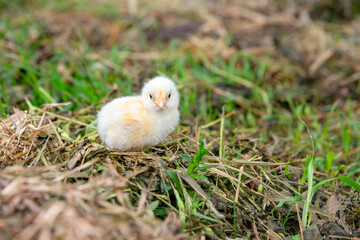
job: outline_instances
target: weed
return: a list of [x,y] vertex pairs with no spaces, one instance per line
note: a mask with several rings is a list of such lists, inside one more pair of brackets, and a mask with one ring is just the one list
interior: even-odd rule
[[[189,166],[187,172],[190,176],[191,175],[198,170],[205,170],[207,167],[203,164],[202,168],[198,168],[198,166],[202,163],[202,159],[203,157],[209,150],[204,147],[204,142],[201,142],[199,148],[199,149],[195,154],[193,158],[183,154],[180,154],[180,158],[181,157],[186,160],[189,161]],[[193,177],[198,177],[201,175],[196,175]]]

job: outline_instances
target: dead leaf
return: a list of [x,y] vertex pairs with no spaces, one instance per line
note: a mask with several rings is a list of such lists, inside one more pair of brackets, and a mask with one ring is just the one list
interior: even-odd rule
[[304,239],[309,240],[321,240],[323,239],[321,235],[318,227],[317,224],[311,224],[310,226],[303,231],[304,237]]
[[338,211],[343,210],[343,207],[341,203],[337,198],[336,195],[333,195],[329,197],[325,206],[325,212],[335,217],[336,217]]

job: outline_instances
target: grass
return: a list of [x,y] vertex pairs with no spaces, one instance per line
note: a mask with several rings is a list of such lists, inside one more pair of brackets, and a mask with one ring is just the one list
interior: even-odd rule
[[[334,195],[343,201],[333,208],[343,212],[347,220],[342,227],[355,233],[359,226],[358,204],[354,200],[360,190],[359,107],[357,94],[359,87],[358,70],[350,52],[358,52],[360,43],[350,41],[353,28],[345,23],[312,22],[302,27],[285,25],[295,31],[282,30],[283,40],[296,39],[288,42],[262,46],[261,37],[251,38],[251,34],[238,29],[235,16],[229,15],[228,23],[218,17],[221,12],[202,2],[212,18],[205,18],[193,9],[180,11],[178,5],[166,1],[170,15],[162,13],[157,3],[138,4],[136,15],[127,13],[127,8],[114,1],[106,1],[95,8],[86,1],[36,1],[31,7],[21,1],[3,4],[6,10],[1,11],[0,30],[0,113],[6,127],[0,127],[1,173],[2,198],[0,202],[4,209],[0,211],[0,232],[9,239],[31,233],[33,238],[46,234],[63,239],[71,231],[65,226],[96,227],[102,218],[97,237],[108,239],[134,234],[139,238],[168,238],[175,235],[181,238],[248,238],[265,239],[269,236],[275,239],[290,237],[300,240],[309,226],[321,218],[334,223],[339,218],[325,207]],[[96,128],[96,112],[106,102],[116,97],[138,93],[144,81],[158,74],[168,75],[177,83],[181,98],[180,102],[181,120],[175,134],[166,142],[143,153],[121,153],[107,149],[98,138]],[[313,77],[307,72],[323,51],[315,45],[323,38],[328,38],[325,47],[342,49],[341,59],[330,58],[324,62]],[[204,21],[211,30],[188,31],[185,38],[171,37],[184,30],[171,31],[175,20],[193,25],[195,21]],[[291,58],[293,49],[308,57],[309,63],[301,64]],[[295,32],[312,31],[315,24],[324,36],[303,35],[300,41]],[[48,225],[38,220],[52,214],[60,227]],[[279,34],[264,26],[260,31],[265,40]],[[45,111],[43,104],[71,102]],[[301,78],[321,79],[317,81],[301,83]],[[243,48],[235,47],[238,42],[244,46],[254,43],[254,47]],[[264,18],[283,13],[268,11]],[[131,232],[124,231],[114,223],[129,227]],[[253,26],[251,20],[244,18],[244,26]],[[78,234],[78,239],[89,237],[85,231]],[[305,47],[314,51],[309,54],[302,52]],[[321,81],[329,83],[325,92]],[[21,203],[25,193],[29,202]],[[73,19],[76,24],[71,25],[67,18]],[[160,39],[168,33],[171,39]],[[21,201],[15,208],[11,202]],[[253,14],[262,12],[255,8]],[[338,69],[343,69],[340,79]],[[322,231],[324,237],[331,235]]]

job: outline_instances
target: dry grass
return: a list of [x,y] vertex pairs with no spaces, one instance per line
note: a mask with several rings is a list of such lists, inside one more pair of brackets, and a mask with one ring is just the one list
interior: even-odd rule
[[[102,146],[92,143],[87,139],[75,144],[62,140],[59,136],[58,130],[45,113],[42,117],[26,113],[22,111],[18,111],[4,122],[2,127],[1,160],[3,167],[0,182],[2,191],[0,200],[2,217],[0,227],[2,239],[100,239],[181,239],[187,236],[180,232],[182,224],[171,212],[162,223],[155,219],[152,211],[145,204],[153,198],[146,190],[139,190],[141,196],[138,200],[134,200],[128,184],[138,177],[151,170],[152,163],[139,167],[122,166],[118,153],[112,154],[109,150]],[[100,173],[96,172],[100,165],[106,168]],[[119,169],[129,169],[125,174],[119,174]],[[134,157],[130,166],[136,163],[138,157]],[[5,168],[6,164],[14,166]]]

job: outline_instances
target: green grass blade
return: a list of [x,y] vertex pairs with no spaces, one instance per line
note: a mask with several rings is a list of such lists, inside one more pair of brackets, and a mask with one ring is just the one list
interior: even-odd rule
[[192,215],[199,218],[213,222],[218,223],[219,221],[215,219],[204,215],[200,213],[194,212],[193,211]]
[[291,198],[285,199],[283,200],[278,203],[272,210],[273,211],[277,208],[281,207],[285,204],[291,204],[302,201],[302,198],[300,196],[296,196]]

